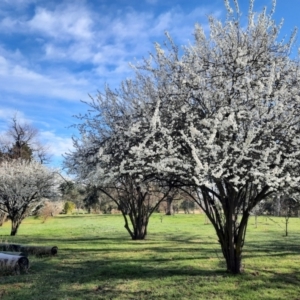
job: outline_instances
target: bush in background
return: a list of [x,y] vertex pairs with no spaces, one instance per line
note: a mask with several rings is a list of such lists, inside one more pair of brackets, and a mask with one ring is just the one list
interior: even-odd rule
[[70,201],[66,201],[68,202],[65,202],[64,209],[64,213],[67,214],[72,213],[76,206],[74,202]]

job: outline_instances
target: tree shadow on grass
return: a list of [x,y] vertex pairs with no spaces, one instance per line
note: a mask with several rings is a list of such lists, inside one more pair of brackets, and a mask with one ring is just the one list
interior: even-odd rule
[[[60,299],[60,293],[66,292],[70,298],[74,297],[78,297],[78,291],[73,291],[72,286],[75,285],[84,287],[87,284],[93,283],[95,287],[85,291],[85,298],[81,299],[87,299],[93,295],[103,295],[111,297],[110,299],[114,299],[119,296],[122,291],[115,286],[122,282],[127,283],[134,280],[144,281],[159,280],[168,277],[186,277],[201,276],[207,278],[225,274],[223,270],[201,270],[200,268],[192,267],[183,268],[158,264],[156,261],[148,262],[144,265],[146,261],[134,260],[92,260],[79,262],[75,264],[56,266],[45,261],[37,268],[33,268],[32,273],[39,274],[40,278],[48,283],[44,285],[39,282],[35,281],[31,289],[42,298],[42,295],[47,293],[48,286],[55,286],[57,290],[56,292],[57,298],[55,299]],[[146,294],[150,296],[152,289],[148,289],[135,292],[126,292],[127,298],[130,294],[131,299],[139,299],[140,296]]]
[[266,256],[273,256],[296,255],[300,255],[300,242],[299,238],[295,236],[296,237],[291,237],[273,240],[265,241],[256,241],[246,242],[244,249],[245,251],[244,257],[251,258],[249,257]]
[[[2,281],[14,285],[23,286],[20,290],[16,289],[13,293],[9,293],[3,296],[2,299],[43,299],[47,300],[54,299],[166,299],[169,293],[160,287],[161,294],[159,295],[152,289],[149,283],[154,282],[158,287],[161,281],[168,278],[170,282],[181,281],[195,283],[205,281],[209,283],[231,275],[225,272],[225,262],[218,247],[219,261],[215,261],[213,271],[204,264],[206,260],[217,257],[214,253],[217,243],[206,243],[207,249],[194,247],[194,242],[189,243],[189,239],[179,238],[176,249],[166,246],[147,248],[154,242],[137,243],[137,249],[131,248],[129,252],[142,251],[151,251],[140,258],[131,257],[127,255],[115,257],[114,252],[125,252],[124,248],[118,248],[118,244],[124,241],[121,237],[113,239],[102,239],[106,241],[113,241],[113,248],[108,249],[93,247],[89,249],[77,249],[67,248],[63,249],[62,254],[55,258],[35,259],[28,275],[6,278]],[[253,288],[257,292],[273,288],[290,289],[296,284],[300,284],[300,268],[295,268],[288,274],[280,274],[272,271],[260,270],[256,273],[249,270],[242,276],[234,277],[238,283],[237,292]],[[278,251],[278,255],[284,255],[280,253],[285,249],[287,243],[275,244],[271,241],[262,245],[262,250],[254,241],[250,248],[252,252],[249,257],[256,251],[265,252],[269,247],[273,247],[271,251]],[[134,290],[130,290],[129,286],[136,281],[141,283],[146,282],[146,286],[141,285]],[[182,299],[180,294],[174,289],[174,298]],[[89,242],[95,239],[83,238],[81,242]],[[262,284],[261,276],[269,277]],[[108,256],[99,258],[99,253],[107,254]],[[188,264],[187,260],[193,260],[194,263]],[[130,241],[130,246],[134,245],[134,241]],[[187,244],[188,248],[180,248]],[[299,250],[296,245],[294,251]],[[295,243],[291,239],[289,243]],[[180,256],[181,252],[185,254]]]
[[[219,268],[211,270],[200,265],[191,265],[183,266],[179,264],[170,263],[166,260],[163,264],[151,259],[146,260],[130,259],[104,259],[82,260],[75,263],[65,261],[64,263],[54,262],[45,259],[35,263],[28,275],[29,279],[25,276],[21,277],[12,277],[8,279],[12,284],[16,282],[20,285],[24,284],[24,288],[14,292],[14,298],[9,298],[3,297],[3,299],[116,299],[167,299],[170,295],[167,288],[159,285],[167,278],[166,284],[175,287],[184,281],[184,284],[190,283],[197,284],[205,282],[205,284],[213,286],[229,277],[233,277],[228,282],[237,282],[236,292],[242,295],[244,290],[255,289],[256,292],[263,291],[266,289],[286,289],[287,291],[294,287],[299,290],[300,276],[300,272],[299,268],[294,268],[288,273],[277,273],[274,271],[264,271],[265,274],[255,274],[248,272],[240,276],[233,276],[225,272],[224,264],[220,264]],[[174,289],[174,298],[182,299],[182,295],[176,293],[176,289]],[[159,288],[162,294],[158,298],[154,287]],[[133,290],[130,288],[134,282],[139,282],[138,286]],[[30,288],[26,288],[27,282],[31,282]]]
[[[42,296],[49,292],[50,287],[55,287],[56,299],[62,299],[59,295],[60,289],[63,294],[65,289],[70,297],[78,297],[78,293],[71,291],[68,287],[74,285],[78,285],[83,286],[87,284],[95,282],[100,289],[93,291],[89,290],[89,293],[107,293],[110,289],[112,293],[116,293],[113,282],[133,280],[148,280],[152,278],[163,278],[169,276],[212,276],[219,271],[201,270],[191,267],[184,269],[177,267],[167,266],[171,259],[166,259],[151,257],[147,259],[117,259],[113,258],[85,260],[84,254],[80,259],[72,260],[72,252],[70,251],[61,257],[61,262],[58,257],[52,260],[47,258],[34,261],[28,275],[21,277],[15,277],[5,278],[5,280],[11,283],[26,284],[26,282],[32,282],[31,289],[31,299],[35,299],[34,296],[39,295],[40,299],[49,299]],[[26,299],[25,294],[30,292],[24,290],[14,293],[15,299]],[[109,288],[106,287],[106,282],[109,277]],[[141,291],[142,295],[145,292]]]

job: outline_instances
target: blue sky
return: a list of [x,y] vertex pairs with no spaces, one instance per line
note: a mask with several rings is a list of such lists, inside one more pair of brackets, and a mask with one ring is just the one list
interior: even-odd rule
[[[153,49],[154,42],[164,43],[164,32],[168,31],[179,46],[193,41],[193,28],[196,21],[207,28],[207,16],[212,14],[222,19],[225,19],[226,11],[222,0],[109,0],[77,0],[60,1],[42,0],[0,0],[0,7],[0,136],[4,133],[10,118],[16,113],[19,119],[30,123],[39,129],[42,142],[48,145],[52,156],[52,166],[60,167],[62,160],[61,155],[72,148],[71,136],[77,131],[69,126],[77,122],[72,116],[86,111],[88,107],[79,101],[89,99],[88,93],[93,96],[103,89],[105,82],[114,88],[124,79],[133,75],[128,65],[147,56]],[[274,18],[279,22],[281,18],[285,20],[281,35],[289,35],[295,26],[300,28],[300,0],[278,0]],[[255,0],[254,11],[260,11],[264,5],[271,9],[272,0]],[[249,0],[238,0],[243,16],[247,16]],[[300,45],[298,37],[295,45]]]

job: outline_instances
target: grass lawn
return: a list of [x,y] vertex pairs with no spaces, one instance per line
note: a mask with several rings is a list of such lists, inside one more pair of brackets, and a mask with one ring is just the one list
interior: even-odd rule
[[39,258],[29,256],[31,264],[28,274],[9,276],[0,276],[0,300],[18,300],[35,299],[39,300],[112,299],[265,299],[300,299],[300,219],[290,219],[288,237],[284,237],[284,226],[283,219],[274,217],[270,220],[264,217],[258,217],[258,228],[254,224],[254,218],[250,219],[243,256],[244,274],[237,276],[228,275],[225,271],[225,265],[213,227],[205,224],[204,216],[199,214],[164,216],[157,214],[150,218],[147,240],[141,241],[132,241],[124,228],[122,215],[83,215],[61,216],[50,219],[43,224],[41,220],[30,218],[25,219],[21,225],[17,236],[10,238],[10,222],[0,227],[0,237],[1,241],[38,245],[55,245],[59,247],[58,256]]

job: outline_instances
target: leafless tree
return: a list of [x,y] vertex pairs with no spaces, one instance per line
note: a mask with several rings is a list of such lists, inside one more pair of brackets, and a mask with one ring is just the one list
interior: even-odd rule
[[39,141],[39,134],[38,129],[34,127],[28,123],[19,121],[16,115],[12,118],[5,136],[0,139],[0,157],[2,160],[7,159],[16,159],[20,158],[28,160],[34,159],[44,164],[49,162],[51,157],[49,154],[48,148]]

